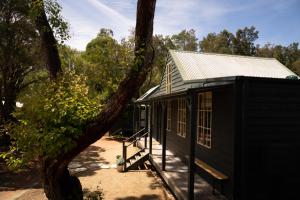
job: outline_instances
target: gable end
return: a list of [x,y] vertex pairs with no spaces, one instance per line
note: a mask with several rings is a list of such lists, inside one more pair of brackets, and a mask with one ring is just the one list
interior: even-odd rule
[[179,92],[185,90],[185,88],[183,80],[179,71],[172,57],[169,55],[167,59],[163,76],[161,80],[160,85],[157,91],[154,96],[160,96],[168,94],[166,90],[167,72],[166,73],[167,65],[170,64],[171,64],[171,92],[169,93],[174,93]]

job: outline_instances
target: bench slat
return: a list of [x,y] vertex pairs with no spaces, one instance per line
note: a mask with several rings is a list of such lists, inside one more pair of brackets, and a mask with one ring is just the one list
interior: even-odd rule
[[228,178],[229,177],[220,172],[215,169],[204,162],[196,158],[195,159],[195,164],[204,170],[208,173],[212,175],[214,177],[219,180],[227,180]]

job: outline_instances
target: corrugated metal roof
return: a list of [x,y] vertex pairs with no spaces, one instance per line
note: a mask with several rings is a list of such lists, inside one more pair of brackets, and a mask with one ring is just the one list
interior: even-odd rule
[[160,85],[158,85],[156,86],[149,89],[149,90],[136,100],[136,102],[139,102],[146,99],[147,98],[152,94],[158,89]]
[[274,58],[267,58],[244,56],[233,55],[219,54],[208,53],[190,52],[184,51],[170,50],[170,53],[184,81],[198,80],[203,79],[226,77],[237,76],[261,77],[272,78],[285,78],[290,75],[297,75],[287,68]]

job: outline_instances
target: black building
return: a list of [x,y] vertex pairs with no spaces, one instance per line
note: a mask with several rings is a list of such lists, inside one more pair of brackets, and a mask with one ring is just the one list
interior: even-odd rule
[[[188,166],[188,191],[186,199],[194,199],[194,171],[213,186],[228,199],[254,200],[279,199],[299,199],[297,188],[300,184],[300,114],[300,82],[295,74],[274,59],[242,56],[175,51],[171,51],[167,60],[166,69],[159,86],[153,88],[146,94],[136,101],[136,106],[134,124],[136,132],[145,126],[145,132],[149,132],[150,138],[149,157],[151,161],[153,139],[163,145],[162,154],[162,165],[157,167],[158,172],[165,171],[166,155],[164,151],[168,150],[180,158],[181,162]],[[141,118],[140,112],[143,112],[143,123],[139,122]]]

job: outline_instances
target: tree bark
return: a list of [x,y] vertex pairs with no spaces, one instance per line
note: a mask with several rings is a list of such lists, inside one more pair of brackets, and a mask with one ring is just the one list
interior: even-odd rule
[[42,163],[41,171],[41,175],[44,191],[46,195],[49,200],[81,200],[83,199],[83,195],[82,188],[80,182],[78,178],[74,176],[70,176],[66,163],[58,163],[55,161],[48,160],[40,162]]
[[145,80],[148,73],[151,69],[154,56],[154,51],[152,46],[153,23],[156,0],[139,0],[137,6],[137,19],[135,33],[135,57],[133,66],[127,77],[121,82],[116,92],[103,107],[102,111],[100,113],[92,122],[88,122],[86,130],[84,132],[77,142],[77,147],[66,154],[62,156],[62,160],[71,160],[82,151],[90,145],[102,137],[112,126],[122,112],[124,108],[130,101],[134,95],[138,90]]
[[[77,145],[75,148],[66,153],[62,153],[59,157],[51,161],[44,162],[42,169],[43,185],[48,198],[52,200],[62,200],[70,198],[63,193],[67,191],[73,195],[71,195],[73,199],[77,198],[78,193],[81,188],[79,180],[69,176],[67,169],[69,162],[77,155],[90,145],[102,137],[112,126],[122,112],[127,103],[128,103],[145,80],[148,72],[150,71],[152,65],[154,54],[152,46],[153,22],[154,17],[156,0],[138,0],[137,7],[137,18],[135,34],[135,59],[132,68],[126,78],[121,83],[115,93],[103,107],[99,115],[94,120],[87,123],[85,131],[82,134],[76,141]],[[57,70],[56,65],[49,65],[49,70],[52,75],[52,78],[55,78],[60,70]],[[55,46],[47,44],[47,49],[48,58],[58,54],[52,52]],[[41,24],[44,24],[47,19],[43,15],[41,20],[46,20]],[[48,35],[43,41],[47,43],[49,40]],[[55,60],[60,58],[57,55]],[[68,184],[68,188],[63,188]]]
[[[44,6],[43,2],[42,4],[38,9],[40,10],[37,13],[35,20],[36,27],[40,35],[42,46],[43,51],[46,59],[46,64],[52,80],[56,79],[57,75],[61,72],[62,72],[61,63],[57,46],[58,45],[56,39],[55,39],[53,31],[49,23],[45,12]],[[33,2],[38,2],[41,0],[33,0]]]

